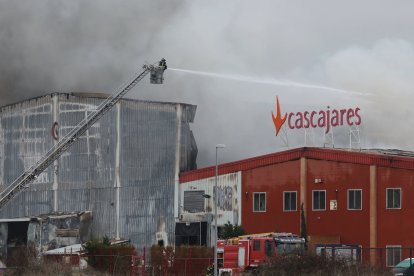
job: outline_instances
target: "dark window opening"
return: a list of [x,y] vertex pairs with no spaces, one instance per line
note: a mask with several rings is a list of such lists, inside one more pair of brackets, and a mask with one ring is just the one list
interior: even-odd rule
[[390,188],[388,189],[387,190],[387,209],[400,209],[401,207],[401,189],[399,188]]
[[20,250],[26,250],[27,240],[28,228],[29,222],[8,222],[7,241],[7,257],[6,266],[21,266],[22,259],[14,257],[20,255]]
[[207,222],[182,222],[176,223],[175,232],[175,246],[186,245],[207,245]]
[[353,210],[361,210],[362,208],[362,191],[360,190],[349,190],[348,193],[348,209]]
[[269,240],[265,240],[265,252],[266,256],[271,257],[274,255],[274,242]]
[[25,246],[27,243],[27,235],[29,222],[9,222],[8,225],[8,232],[7,243],[8,247],[12,247]]
[[253,245],[253,251],[260,251],[260,246],[261,248],[260,244],[260,240],[254,240]]
[[313,210],[325,210],[326,208],[326,192],[324,191],[313,191]]
[[253,198],[253,211],[256,212],[265,212],[266,210],[266,194],[264,193],[253,193],[254,197]]
[[297,193],[295,192],[284,192],[284,211],[296,211],[297,209]]

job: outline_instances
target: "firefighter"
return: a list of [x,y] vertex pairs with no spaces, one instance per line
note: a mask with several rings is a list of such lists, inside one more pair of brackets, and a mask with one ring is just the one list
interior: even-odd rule
[[166,61],[163,57],[159,63],[159,67],[163,67],[164,72],[167,68],[167,66]]

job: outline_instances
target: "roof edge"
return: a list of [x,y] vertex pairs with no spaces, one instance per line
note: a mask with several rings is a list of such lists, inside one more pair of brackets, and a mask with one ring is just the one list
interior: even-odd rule
[[[84,92],[86,93],[78,92],[71,92],[67,93],[63,92],[52,92],[44,95],[26,99],[16,102],[11,103],[6,105],[0,106],[0,113],[5,109],[20,105],[26,102],[32,101],[36,101],[44,98],[56,96],[72,97],[79,98],[83,98],[87,99],[88,98],[105,99],[110,96],[110,94],[102,93]],[[139,102],[159,104],[181,105],[186,106],[192,107],[196,107],[196,105],[187,103],[179,102],[167,102],[147,100],[127,98],[121,98],[120,101],[126,101]]]
[[[218,167],[218,173],[219,175],[252,169],[267,166],[274,164],[297,160],[303,157],[308,159],[329,161],[367,165],[374,165],[382,167],[388,167],[414,170],[414,157],[394,155],[377,152],[370,152],[341,149],[319,148],[305,147],[295,149],[249,158],[227,163],[221,164]],[[184,172],[180,174],[180,183],[184,183],[204,178],[215,176],[215,166],[210,166],[196,170]]]

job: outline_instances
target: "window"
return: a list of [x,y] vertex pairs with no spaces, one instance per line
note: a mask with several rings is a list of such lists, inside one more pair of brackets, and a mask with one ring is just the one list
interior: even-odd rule
[[387,200],[386,208],[389,209],[401,209],[401,188],[387,188],[386,191],[386,202]]
[[260,251],[261,246],[260,245],[260,240],[254,240],[253,243],[253,251]]
[[291,192],[283,192],[284,196],[283,203],[284,201],[284,211],[296,211],[297,209],[297,192],[295,191]]
[[315,190],[311,193],[313,193],[312,202],[313,200],[313,210],[326,210],[326,191],[324,190]]
[[253,193],[253,211],[256,212],[265,212],[266,210],[266,193]]
[[184,211],[190,212],[193,213],[200,212],[204,212],[205,200],[204,196],[203,198],[204,191],[184,191]]
[[275,256],[274,255],[274,241],[272,240],[265,240],[265,252],[266,256],[271,257]]
[[362,190],[360,189],[352,189],[348,190],[348,210],[362,210]]
[[279,242],[279,240],[276,244],[276,252],[279,254],[283,255],[287,255],[293,253],[297,253],[304,252],[305,248],[303,243],[299,243]]
[[393,245],[391,246],[386,246],[386,263],[387,267],[391,267],[397,265],[401,260],[401,246],[397,245]]

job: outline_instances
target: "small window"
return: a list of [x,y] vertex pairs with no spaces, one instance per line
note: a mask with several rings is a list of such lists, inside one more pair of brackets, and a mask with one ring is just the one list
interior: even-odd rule
[[270,240],[265,240],[265,252],[266,256],[271,257],[275,256],[274,255],[274,241]]
[[352,189],[348,190],[348,210],[362,210],[362,190],[360,189]]
[[253,193],[253,211],[256,212],[265,212],[266,210],[266,193]]
[[391,246],[386,246],[386,263],[387,267],[392,267],[398,264],[401,260],[401,246],[397,245],[393,245]]
[[293,192],[283,192],[284,196],[284,211],[296,211],[297,209],[297,192],[295,191]]
[[401,209],[401,188],[387,188],[386,191],[388,193],[386,193],[387,209]]
[[253,245],[253,251],[260,251],[260,240],[254,240]]
[[312,201],[313,199],[313,210],[326,210],[326,191],[324,190],[316,190],[314,191],[313,192],[313,196]]

